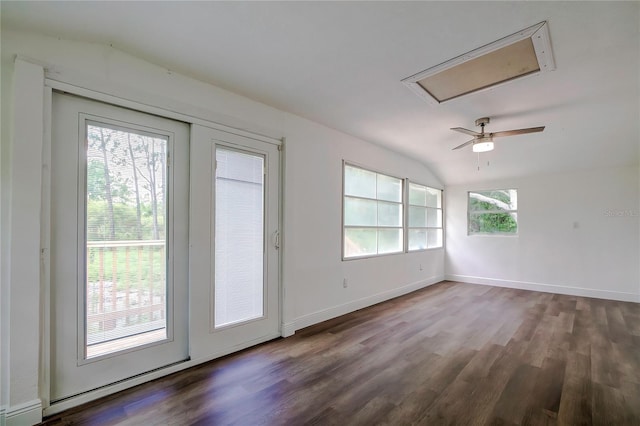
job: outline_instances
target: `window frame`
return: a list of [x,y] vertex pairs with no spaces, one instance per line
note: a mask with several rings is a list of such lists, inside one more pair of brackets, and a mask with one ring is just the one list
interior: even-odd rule
[[[410,253],[426,251],[430,250],[443,249],[445,245],[445,233],[444,206],[444,190],[436,188],[413,181],[407,177],[405,188],[405,207],[406,205],[405,214],[405,233],[406,237],[404,242],[405,246],[405,252]],[[442,245],[435,247],[428,247],[410,250],[409,231],[413,229],[422,229],[426,230],[433,229],[439,229],[442,234]],[[416,207],[423,208],[427,213],[429,209],[440,210],[440,227],[429,226],[425,223],[425,227],[410,226],[409,217],[411,207]],[[423,187],[427,190],[434,190],[440,192],[440,207],[432,207],[427,205],[423,206],[419,205],[411,204],[410,199],[410,185],[412,184]]]
[[[120,117],[104,116],[83,112],[78,115],[78,121],[80,141],[78,155],[78,176],[79,180],[77,197],[78,215],[81,219],[77,225],[77,250],[80,255],[78,277],[80,281],[77,290],[78,300],[86,301],[89,290],[89,269],[90,257],[89,248],[92,243],[110,243],[115,250],[121,242],[139,242],[138,248],[151,242],[159,244],[163,240],[164,254],[164,293],[165,337],[156,340],[144,341],[136,345],[124,345],[119,349],[108,351],[95,351],[90,355],[89,347],[132,337],[152,331],[122,336],[99,342],[89,342],[89,303],[78,305],[79,319],[77,326],[77,365],[81,366],[136,352],[171,342],[174,338],[174,322],[171,311],[174,300],[174,291],[176,283],[174,278],[175,266],[174,261],[175,249],[173,229],[176,223],[175,206],[173,200],[176,185],[174,168],[171,163],[176,151],[176,134],[168,129],[150,127],[149,123],[144,123],[138,119],[129,122]],[[95,127],[119,132],[128,133],[165,141],[164,163],[165,186],[162,196],[163,208],[158,210],[158,214],[164,214],[161,226],[164,236],[156,240],[135,238],[97,241],[89,239],[89,194],[88,190],[89,176],[89,127]],[[113,110],[110,105],[99,101],[91,100]],[[113,109],[123,108],[116,105]],[[185,216],[178,220],[187,220]],[[154,247],[152,243],[147,247]],[[140,114],[151,115],[144,112]]]
[[[397,255],[405,253],[406,237],[405,239],[406,225],[405,212],[406,208],[405,199],[405,179],[371,168],[350,161],[342,160],[342,200],[341,231],[342,235],[341,242],[341,257],[343,261],[347,261],[385,256]],[[401,232],[401,247],[399,251],[367,254],[359,256],[346,256],[345,249],[345,242],[346,230],[350,228],[355,228],[359,229],[363,228],[379,230],[380,229],[399,229]],[[351,196],[346,194],[346,170],[347,166],[353,167],[358,169],[399,180],[401,185],[400,194],[400,201],[396,202],[381,199],[356,196]],[[402,210],[400,217],[401,222],[400,226],[354,226],[345,224],[345,207],[347,198],[363,200],[367,200],[379,202],[396,204],[400,206]]]
[[[510,237],[518,237],[520,230],[520,224],[517,218],[518,208],[507,210],[500,210],[496,209],[471,211],[470,208],[471,193],[478,193],[498,191],[515,191],[517,198],[518,188],[493,188],[495,189],[471,190],[467,191],[467,236],[487,236]],[[472,214],[476,215],[481,214],[487,214],[487,213],[491,214],[502,213],[515,213],[516,217],[515,221],[516,223],[516,231],[512,233],[510,232],[471,232],[470,226]]]

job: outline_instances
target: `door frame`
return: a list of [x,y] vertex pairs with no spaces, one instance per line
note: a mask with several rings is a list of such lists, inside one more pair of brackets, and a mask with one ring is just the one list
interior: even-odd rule
[[[277,290],[278,308],[276,312],[278,329],[269,334],[257,337],[253,340],[240,342],[234,341],[232,336],[228,346],[220,347],[217,343],[221,337],[231,333],[234,328],[256,321],[255,320],[216,329],[213,324],[213,283],[215,276],[214,263],[215,243],[213,230],[215,213],[215,195],[213,182],[215,178],[215,151],[217,146],[230,147],[251,152],[252,149],[265,155],[267,172],[265,204],[273,195],[269,195],[269,187],[277,192],[276,217],[276,229],[281,233],[282,225],[282,169],[281,152],[279,148],[272,155],[276,155],[279,164],[276,170],[269,170],[274,164],[269,164],[268,153],[259,148],[247,146],[252,140],[261,143],[253,138],[236,135],[199,125],[191,125],[191,169],[200,171],[199,177],[191,179],[190,216],[190,279],[194,280],[193,285],[199,288],[201,297],[194,293],[190,293],[190,310],[197,316],[208,319],[207,323],[201,322],[192,322],[190,326],[191,338],[191,356],[196,359],[214,359],[246,348],[283,335],[283,320],[282,245],[275,250],[277,257]],[[265,248],[273,246],[272,231],[266,229],[269,225],[269,206],[265,205]],[[268,268],[268,257],[265,256],[265,272]],[[276,188],[268,184],[276,178]],[[194,214],[194,212],[207,212],[207,214]],[[204,297],[205,291],[208,297]]]
[[[73,77],[51,70],[47,70],[43,69],[44,73],[43,90],[43,120],[41,197],[40,234],[40,324],[39,384],[38,389],[43,415],[52,415],[76,406],[211,360],[232,352],[210,353],[195,357],[190,346],[189,350],[190,360],[147,373],[116,383],[99,388],[68,399],[51,404],[50,398],[51,380],[51,295],[50,258],[51,236],[51,162],[52,136],[52,106],[54,90],[109,104],[188,123],[192,130],[197,125],[203,126],[231,134],[261,141],[277,146],[279,153],[279,188],[278,225],[280,236],[280,246],[278,262],[279,316],[279,335],[285,337],[294,333],[285,331],[283,311],[285,302],[285,296],[282,273],[284,260],[282,255],[283,251],[284,180],[284,151],[285,137],[277,138],[264,133],[254,132],[213,121],[206,116],[222,116],[214,113],[203,113],[199,108],[188,108],[193,114],[177,112],[172,102],[137,93],[131,97],[129,90],[119,86],[98,84]],[[189,312],[189,341],[193,342],[192,316]],[[189,270],[191,266],[193,253],[190,249],[189,258]],[[192,282],[189,278],[189,294],[191,294]],[[194,179],[190,172],[190,182]]]
[[[51,308],[51,354],[53,362],[49,371],[51,381],[50,396],[53,403],[157,369],[183,362],[188,359],[188,190],[189,126],[183,122],[164,118],[71,95],[55,92],[53,106],[52,185],[52,245],[56,250],[52,265]],[[165,261],[165,338],[92,357],[87,357],[87,304],[88,254],[87,250],[88,224],[87,168],[90,157],[88,126],[97,126],[163,138],[166,143],[166,162],[162,162],[166,194],[162,201],[165,233],[161,238],[166,244],[163,252]],[[75,262],[67,260],[70,253],[74,253]],[[74,216],[70,210],[72,206],[77,210]],[[107,271],[104,279],[108,281],[110,276]],[[70,325],[75,322],[75,333]]]

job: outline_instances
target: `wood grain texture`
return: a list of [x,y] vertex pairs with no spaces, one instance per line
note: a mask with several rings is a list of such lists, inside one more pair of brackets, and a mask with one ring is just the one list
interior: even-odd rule
[[290,338],[277,340],[150,382],[45,419],[46,425],[452,425],[640,425],[640,304],[629,303],[449,282],[443,283],[301,330]]

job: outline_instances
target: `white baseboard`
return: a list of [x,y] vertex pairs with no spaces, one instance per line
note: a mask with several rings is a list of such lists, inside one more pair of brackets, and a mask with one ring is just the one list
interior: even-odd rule
[[6,419],[6,426],[29,426],[38,424],[42,422],[42,404],[40,399],[30,401],[14,406],[10,406],[7,410],[5,417]]
[[291,322],[283,324],[282,329],[282,336],[287,337],[293,335],[295,331],[345,314],[409,293],[439,282],[444,281],[444,276],[435,276],[406,285],[401,287],[362,298],[347,303],[311,313],[300,317]]
[[493,286],[535,291],[585,297],[640,303],[640,294],[613,291],[596,289],[591,289],[576,287],[520,281],[515,281],[491,278],[462,275],[452,274],[446,274],[445,279],[451,281],[455,281],[473,284],[488,285]]
[[281,326],[281,336],[284,338],[289,337],[295,334],[296,329],[295,326],[295,322],[292,322],[288,323],[283,323]]

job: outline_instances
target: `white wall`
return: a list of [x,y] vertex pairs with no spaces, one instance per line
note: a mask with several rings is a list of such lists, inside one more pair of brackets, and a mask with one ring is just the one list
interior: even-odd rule
[[[285,258],[284,277],[292,312],[287,312],[287,319],[293,318],[297,328],[379,301],[406,286],[406,290],[417,288],[425,281],[436,282],[443,278],[444,250],[440,249],[423,252],[341,262],[342,159],[359,164],[400,177],[407,177],[417,182],[441,188],[439,181],[420,164],[401,156],[346,135],[289,114],[285,118],[286,145],[285,239]],[[348,279],[348,288],[343,288],[343,278]]]
[[[2,30],[2,76],[11,75],[14,68],[13,56],[17,54],[44,64],[50,77],[118,97],[273,137],[285,137],[285,176],[283,241],[284,333],[289,334],[300,328],[441,280],[444,276],[444,249],[345,262],[341,261],[341,166],[344,159],[425,184],[441,188],[442,184],[422,165],[408,158],[293,115],[174,73],[105,46],[61,40],[27,33]],[[19,248],[15,253],[6,251],[5,236],[18,223],[8,214],[18,208],[6,194],[20,186],[14,178],[16,170],[28,170],[39,167],[39,162],[13,155],[24,141],[14,139],[8,125],[21,94],[15,94],[2,88],[2,236],[2,303],[12,306],[12,311],[33,313],[39,310],[40,284],[38,278],[18,279],[12,270],[31,268],[38,272],[39,254],[29,253],[23,258]],[[24,361],[18,352],[10,351],[10,359],[5,358],[7,342],[21,337],[23,347],[40,348],[41,328],[12,321],[2,338],[2,360],[12,371],[33,371],[27,382],[14,380],[11,374],[2,376],[2,395],[9,404],[7,412],[17,418],[24,406],[44,391],[42,382],[34,390],[32,383],[37,382],[39,363],[33,360],[33,353],[25,354]],[[17,306],[12,298],[19,287],[18,295],[29,294],[33,300]],[[42,129],[40,135],[29,138],[29,145],[42,146]],[[38,247],[41,243],[31,236],[25,244]],[[36,107],[32,112],[34,119],[43,122]],[[342,288],[343,277],[349,279],[349,288]],[[8,323],[3,309],[3,325]],[[39,199],[38,190],[30,197]]]
[[[640,249],[639,170],[637,166],[611,169],[588,170],[583,172],[558,175],[539,176],[487,183],[446,187],[447,252],[446,259],[446,277],[453,280],[630,301],[640,301]],[[518,237],[467,236],[467,190],[516,188],[518,192]]]
[[[32,279],[18,282],[12,274],[12,255],[7,232],[16,224],[10,220],[10,190],[19,186],[10,178],[14,170],[31,165],[13,161],[17,141],[12,139],[13,95],[7,88],[13,74],[13,55],[18,54],[45,63],[50,75],[61,81],[71,82],[116,96],[274,137],[286,137],[283,247],[284,333],[288,334],[300,328],[442,279],[445,272],[445,250],[438,250],[341,262],[341,168],[343,159],[435,187],[442,187],[441,182],[421,164],[395,153],[310,121],[174,73],[104,46],[2,30],[2,124],[0,222],[2,236],[0,273],[2,295],[0,299],[2,327],[0,403],[9,404],[9,414],[43,391],[6,378],[9,364],[25,372],[31,369],[36,378],[39,365],[31,357],[9,352],[9,339],[20,337],[26,347],[39,348],[40,329],[9,322],[6,308],[11,304],[13,310],[39,309],[40,283]],[[556,176],[541,176],[481,185],[448,187],[445,192],[447,237],[446,271],[448,278],[477,282],[640,301],[639,236],[640,181],[638,167],[590,171]],[[513,186],[519,190],[519,211],[520,233],[516,238],[466,236],[466,190]],[[30,294],[36,301],[29,306],[12,306],[12,292],[19,285],[21,294]],[[605,213],[627,211],[632,214],[619,216]],[[17,266],[39,268],[31,262]],[[341,287],[344,278],[348,278],[349,288]],[[27,241],[32,246],[40,241]]]

